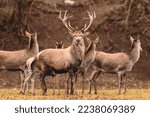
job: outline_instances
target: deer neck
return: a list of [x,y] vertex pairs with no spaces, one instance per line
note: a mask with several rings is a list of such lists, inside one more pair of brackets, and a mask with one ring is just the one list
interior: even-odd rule
[[91,52],[95,51],[96,46],[95,48],[94,44],[91,43],[88,47],[85,53],[85,55]]
[[92,44],[91,43],[85,53],[84,59],[81,64],[81,67],[86,68],[88,68],[90,64],[94,61],[96,53],[95,49],[96,47]]
[[39,52],[39,47],[37,39],[30,39],[29,41],[28,50],[36,54]]
[[138,46],[136,44],[132,49],[130,53],[131,61],[132,59],[133,64],[137,62],[139,60],[140,56],[140,50]]
[[82,45],[77,45],[79,46],[72,44],[71,48],[71,52],[76,60],[80,61],[81,63],[84,58],[85,52],[85,45],[83,42]]

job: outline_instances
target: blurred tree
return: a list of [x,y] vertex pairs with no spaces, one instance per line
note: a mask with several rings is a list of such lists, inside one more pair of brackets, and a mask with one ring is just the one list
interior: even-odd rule
[[24,31],[27,30],[29,30],[28,23],[29,16],[32,5],[33,0],[1,0],[0,3],[0,25],[2,25],[4,31],[9,31],[13,36],[17,36],[21,39],[24,34]]

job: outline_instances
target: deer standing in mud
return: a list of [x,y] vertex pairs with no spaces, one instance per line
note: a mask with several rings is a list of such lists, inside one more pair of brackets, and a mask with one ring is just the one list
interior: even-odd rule
[[[74,88],[75,74],[78,70],[78,69],[84,58],[85,50],[84,37],[85,37],[90,33],[86,32],[88,30],[96,16],[95,13],[91,14],[88,11],[88,14],[90,21],[87,27],[86,24],[83,29],[79,30],[77,30],[71,26],[70,22],[66,20],[71,17],[69,16],[67,16],[67,11],[66,11],[63,18],[62,17],[61,13],[60,11],[59,18],[65,26],[69,31],[69,33],[72,37],[73,39],[72,43],[69,47],[62,49],[47,49],[42,51],[36,56],[34,60],[31,64],[32,74],[34,73],[34,68],[37,67],[40,73],[40,79],[42,90],[42,94],[45,95],[47,90],[47,88],[44,77],[45,78],[46,75],[56,76],[54,75],[64,73],[69,73],[69,77],[67,80],[67,85],[68,83],[69,78],[71,79],[71,89],[70,94],[72,94],[74,93],[73,86]],[[30,78],[30,74],[26,79],[24,83],[24,92],[22,93],[25,93],[26,81],[27,83]],[[68,93],[69,93],[68,89],[67,92]]]
[[29,41],[28,48],[26,49],[15,51],[4,51],[0,50],[0,70],[15,71],[20,71],[21,73],[21,86],[20,93],[22,92],[22,88],[24,79],[25,71],[26,71],[25,66],[25,64],[28,58],[29,58],[36,55],[39,51],[39,48],[37,40],[37,33],[35,33],[31,34],[26,31],[25,34],[29,39]]
[[92,72],[89,81],[89,95],[91,92],[91,84],[93,80],[93,82],[95,91],[93,92],[96,94],[97,94],[97,90],[96,81],[97,77],[102,73],[100,72],[110,73],[114,73],[118,74],[119,84],[119,93],[120,95],[123,83],[123,79],[125,78],[124,87],[124,92],[122,93],[126,93],[126,82],[127,78],[126,76],[129,71],[130,73],[135,63],[139,60],[140,56],[140,51],[142,50],[140,41],[139,39],[135,39],[131,36],[130,35],[130,40],[132,45],[131,48],[130,54],[121,52],[120,53],[116,53],[112,54],[98,51],[96,51],[96,54],[94,62],[92,63],[90,67]]

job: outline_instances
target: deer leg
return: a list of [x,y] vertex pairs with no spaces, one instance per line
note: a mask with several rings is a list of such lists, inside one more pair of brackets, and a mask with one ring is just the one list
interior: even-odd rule
[[[24,71],[20,72],[21,74],[22,79],[21,77],[22,80],[22,87],[23,89],[23,84],[27,75],[27,68],[26,70],[23,66],[22,70]],[[29,92],[29,82],[27,82],[26,85],[26,91]]]
[[95,77],[96,71],[93,71],[91,74],[90,78],[89,79],[89,90],[88,94],[91,94],[91,89],[93,78]]
[[45,73],[43,71],[40,75],[40,79],[39,77],[40,81],[42,90],[42,95],[45,95],[47,91],[47,86],[46,85],[44,77],[45,79]]
[[23,87],[22,94],[25,94],[25,91],[27,84],[32,77],[33,73],[34,72],[29,72],[27,76],[24,81]]
[[33,77],[31,79],[31,94],[34,95],[35,95],[35,75],[33,75]]
[[84,93],[84,84],[85,74],[83,72],[82,77],[82,96]]
[[[24,69],[24,71],[23,75],[24,79],[26,78],[27,74],[27,69]],[[29,80],[26,84],[26,91],[29,92]]]
[[55,90],[56,86],[55,88],[56,84],[56,76],[55,78],[53,77],[52,76],[53,84],[53,94],[51,95],[55,95]]
[[70,79],[71,81],[70,94],[72,95],[74,92],[73,85],[74,81],[73,77],[74,79],[74,75],[71,75]]
[[29,80],[26,84],[26,91],[29,92]]
[[57,83],[58,95],[60,95],[60,74],[57,79]]
[[102,71],[98,71],[95,75],[94,79],[93,77],[94,90],[94,94],[97,94],[97,87],[96,80],[99,76],[101,72]]
[[70,73],[66,79],[65,92],[65,94],[69,94],[69,83]]
[[74,85],[73,83],[74,89],[74,93],[77,94],[76,90],[76,86],[78,74],[76,73],[74,77],[74,82],[73,80]]
[[89,79],[89,90],[88,94],[91,94],[91,89],[92,81],[93,80]]
[[118,73],[119,83],[119,94],[121,94],[122,84],[122,80],[123,78],[122,73]]
[[[23,73],[24,77],[24,79],[27,75],[27,69],[24,68],[24,75]],[[27,82],[27,84],[26,89],[28,93],[29,91],[29,82]]]
[[123,75],[125,80],[124,85],[124,90],[123,94],[127,93],[126,92],[126,90],[127,84],[126,86],[127,80],[127,73],[123,73],[125,74]]
[[23,90],[23,84],[25,79],[22,71],[20,73],[21,79],[21,83],[20,90],[19,94],[21,94]]

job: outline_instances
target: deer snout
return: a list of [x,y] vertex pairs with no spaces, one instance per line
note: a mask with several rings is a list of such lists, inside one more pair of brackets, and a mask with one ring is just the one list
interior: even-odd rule
[[80,39],[75,40],[79,43],[80,41]]

